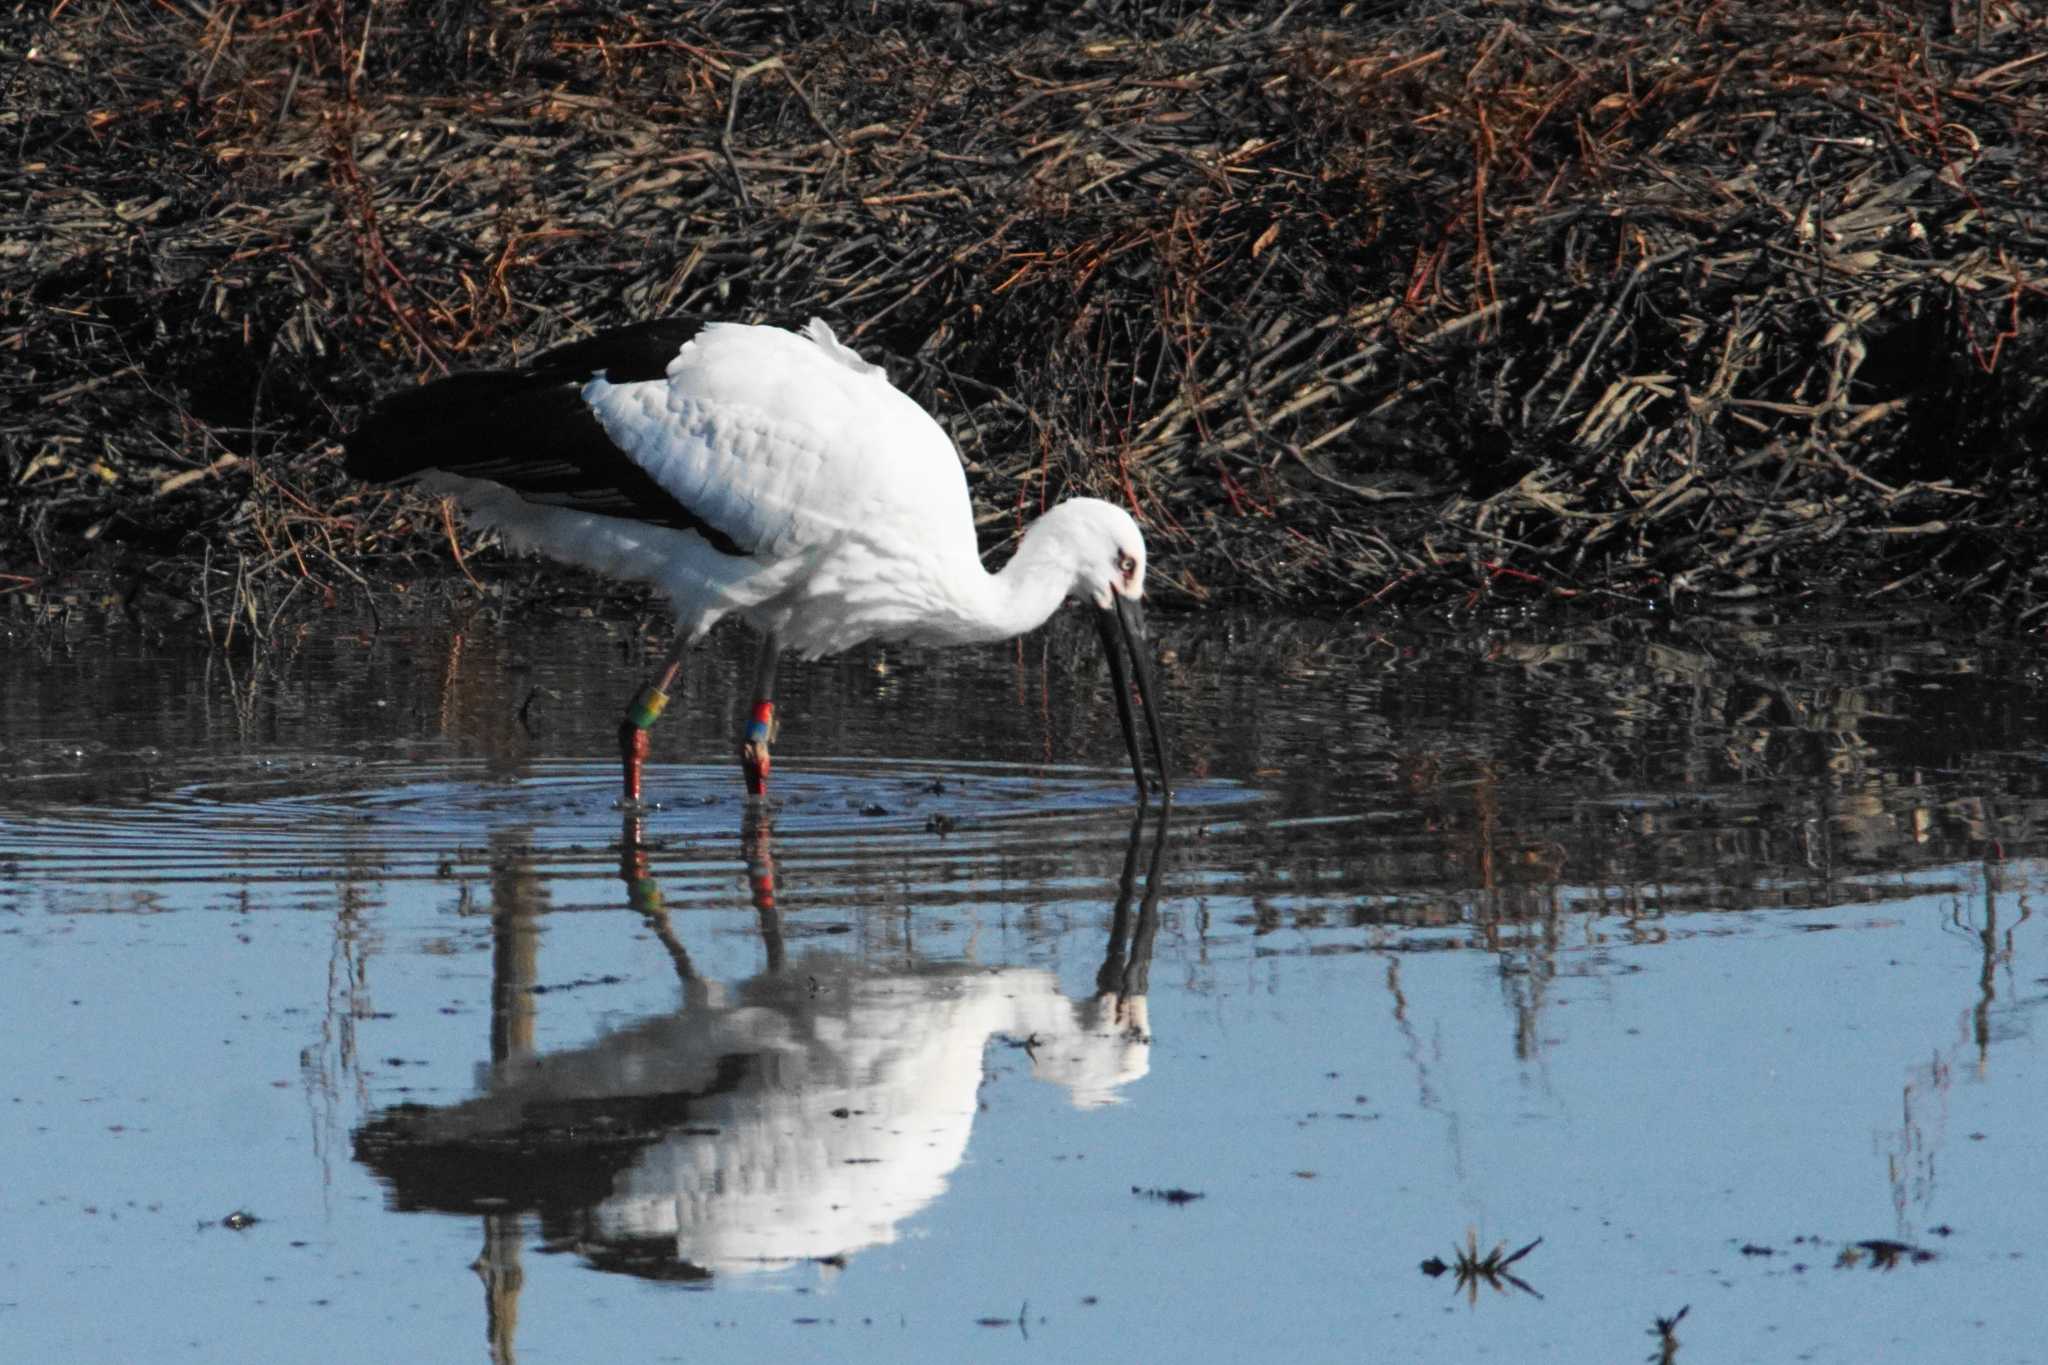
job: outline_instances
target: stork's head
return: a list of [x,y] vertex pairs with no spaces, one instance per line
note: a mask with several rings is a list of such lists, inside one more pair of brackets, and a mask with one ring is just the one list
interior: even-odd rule
[[1078,569],[1074,594],[1107,611],[1121,598],[1136,604],[1143,596],[1147,559],[1143,536],[1133,518],[1119,506],[1093,498],[1080,498],[1060,505],[1062,528],[1073,544]]

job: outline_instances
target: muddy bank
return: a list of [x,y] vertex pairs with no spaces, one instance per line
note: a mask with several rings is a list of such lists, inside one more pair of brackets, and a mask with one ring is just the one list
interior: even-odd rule
[[678,311],[777,321],[823,315],[941,417],[968,459],[992,550],[1046,501],[1082,489],[1128,501],[1146,518],[1166,602],[1251,599],[1331,609],[1570,599],[1620,607],[1835,595],[1948,604],[2011,624],[2042,608],[2043,270],[2044,20],[2017,7],[1370,5],[1083,6],[1056,18],[1013,4],[708,6],[682,13],[582,4],[157,8],[61,5],[9,21],[3,127],[21,154],[0,176],[0,309],[10,376],[0,403],[0,592],[95,568],[196,603],[206,585],[363,593],[366,561],[493,559],[425,502],[349,485],[334,440],[371,396],[422,376],[505,361],[604,324]]

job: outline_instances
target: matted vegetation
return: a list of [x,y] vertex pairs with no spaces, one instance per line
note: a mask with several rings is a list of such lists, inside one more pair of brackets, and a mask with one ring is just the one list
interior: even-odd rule
[[573,0],[408,4],[54,1],[12,11],[5,43],[0,235],[0,590],[110,566],[189,596],[231,565],[236,582],[355,591],[365,558],[479,548],[423,499],[348,484],[334,442],[374,394],[445,370],[487,365],[614,323],[673,311],[775,321],[822,315],[942,418],[967,457],[992,548],[1049,500],[1082,489],[1129,502],[1147,522],[1168,602],[1233,597],[1325,608],[1563,598],[1627,605],[1830,593],[1952,602],[2016,623],[2048,608],[2043,556],[2045,170],[2048,164],[2048,18],[2013,0],[1910,6],[1756,3],[1155,4],[859,3],[640,5]]

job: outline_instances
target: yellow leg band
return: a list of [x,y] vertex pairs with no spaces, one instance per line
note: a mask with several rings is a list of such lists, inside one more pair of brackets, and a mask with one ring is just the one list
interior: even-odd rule
[[630,722],[636,727],[644,730],[650,728],[664,712],[670,701],[669,694],[658,689],[648,688],[636,701],[629,715]]

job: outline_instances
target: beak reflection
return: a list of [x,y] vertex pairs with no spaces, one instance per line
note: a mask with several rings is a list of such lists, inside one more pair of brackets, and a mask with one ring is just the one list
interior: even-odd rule
[[1139,600],[1112,593],[1112,605],[1096,612],[1096,623],[1109,664],[1121,728],[1127,745],[1140,802],[1148,801],[1150,793],[1130,699],[1130,678],[1123,658],[1127,652],[1149,730],[1162,798],[1170,800],[1171,791],[1166,758],[1166,747],[1150,670],[1142,604]]

